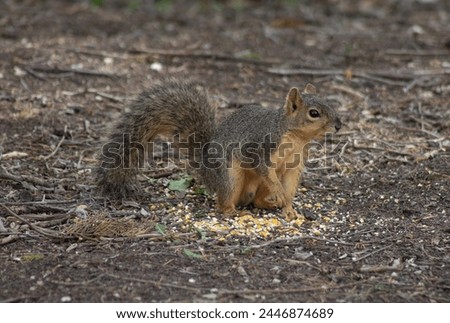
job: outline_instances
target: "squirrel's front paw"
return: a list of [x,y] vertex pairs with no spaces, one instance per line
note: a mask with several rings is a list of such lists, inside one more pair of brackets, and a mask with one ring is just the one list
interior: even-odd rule
[[268,203],[274,207],[282,208],[283,207],[286,205],[286,200],[284,196],[284,194],[282,194],[278,193],[280,194],[275,194],[267,196],[264,200]]
[[293,205],[286,206],[288,207],[283,208],[282,213],[283,217],[288,221],[291,221],[297,219],[301,216],[292,206]]
[[234,216],[238,214],[238,213],[234,206],[227,206],[225,207],[220,207],[219,209],[222,214],[226,216]]

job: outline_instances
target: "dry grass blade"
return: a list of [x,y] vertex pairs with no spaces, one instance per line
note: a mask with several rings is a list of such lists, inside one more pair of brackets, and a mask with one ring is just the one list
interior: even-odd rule
[[102,213],[93,215],[85,219],[75,218],[73,222],[63,230],[68,235],[94,239],[98,238],[135,237],[139,236],[140,237],[144,236],[152,231],[154,224],[152,220],[144,221],[146,220],[138,221],[136,219],[123,217],[124,218],[111,218]]

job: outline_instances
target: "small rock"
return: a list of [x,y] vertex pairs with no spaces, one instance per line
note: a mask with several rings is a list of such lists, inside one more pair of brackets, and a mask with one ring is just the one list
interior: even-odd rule
[[412,34],[415,35],[419,35],[424,34],[425,31],[424,30],[420,25],[414,24],[416,25],[411,26],[408,31]]
[[113,58],[109,57],[105,57],[104,59],[104,63],[108,65],[112,64],[114,62]]
[[87,208],[87,206],[85,205],[80,205],[73,209],[73,211],[79,218],[86,219],[88,214],[86,210]]
[[244,268],[242,266],[238,266],[237,269],[238,273],[242,276],[244,277],[248,277],[248,275]]
[[305,260],[312,256],[313,255],[312,252],[295,252],[294,256],[298,259]]
[[69,252],[76,248],[78,245],[77,243],[74,243],[70,245],[66,250],[66,252]]
[[15,66],[14,69],[14,75],[17,76],[25,76],[27,74],[24,70],[19,67]]
[[163,65],[162,64],[158,62],[155,62],[150,65],[150,69],[154,70],[155,71],[159,72],[163,69]]
[[3,233],[8,231],[5,227],[3,223],[3,221],[0,217],[0,232],[1,232]]
[[202,297],[207,299],[214,300],[217,298],[217,294],[213,293],[208,293],[210,294],[206,294],[202,295]]
[[61,297],[61,302],[71,302],[72,300],[70,296],[65,296]]
[[314,213],[308,210],[304,209],[303,211],[302,209],[302,213],[307,220],[314,221],[318,219],[318,216]]

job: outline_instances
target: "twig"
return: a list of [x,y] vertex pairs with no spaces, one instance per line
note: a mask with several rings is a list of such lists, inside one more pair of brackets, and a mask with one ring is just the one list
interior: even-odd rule
[[60,234],[59,232],[53,230],[42,228],[30,222],[24,218],[18,215],[5,205],[4,204],[0,204],[0,206],[4,208],[9,214],[23,222],[27,224],[33,229],[39,233],[47,237],[61,239],[68,238],[68,236]]
[[332,85],[332,89],[338,90],[356,97],[360,99],[364,99],[365,97],[363,94],[349,87],[341,85]]
[[114,74],[109,73],[92,70],[81,69],[65,68],[57,68],[41,66],[35,66],[33,67],[26,67],[30,70],[36,72],[36,71],[51,74],[78,74],[88,76],[109,77],[111,78],[119,76]]
[[331,290],[344,288],[353,287],[356,285],[366,282],[366,280],[362,280],[355,282],[334,286],[329,286],[325,287],[321,286],[315,287],[297,288],[291,289],[254,289],[232,290],[220,290],[218,293],[222,295],[225,294],[282,294],[299,293],[308,292],[321,291],[325,292]]
[[387,55],[400,56],[446,56],[450,55],[450,51],[442,50],[432,50],[426,51],[422,50],[418,51],[419,50],[398,49],[389,49],[385,51],[386,56]]
[[[30,221],[45,221],[56,220],[60,220],[64,218],[68,217],[67,214],[47,214],[43,213],[45,214],[21,214],[21,218],[22,217]],[[66,211],[65,209],[62,211]]]
[[426,169],[429,173],[444,177],[450,179],[450,175],[449,174],[445,174],[440,172],[437,172],[433,170],[426,167]]
[[8,205],[43,205],[45,206],[47,204],[70,204],[78,202],[78,201],[74,199],[72,200],[65,200],[67,201],[61,200],[50,200],[40,201],[20,202],[4,202],[1,204]]
[[[333,240],[311,236],[294,236],[296,237],[280,238],[279,238],[265,242],[264,243],[245,246],[247,248],[254,249],[258,249],[269,246],[270,245],[281,242],[290,242],[300,240],[310,239],[314,240],[321,241],[333,244],[337,244],[351,246],[355,245],[351,243],[350,243]],[[227,249],[233,249],[240,248],[244,247],[240,245],[238,246],[232,246],[224,247]]]
[[372,273],[376,273],[390,271],[397,271],[401,269],[402,268],[394,266],[390,266],[380,265],[382,266],[374,265],[376,266],[368,265],[364,265],[358,270],[361,272]]
[[13,297],[5,299],[1,299],[0,302],[1,303],[14,303],[22,301],[30,298],[30,296],[28,296],[24,295],[24,296]]
[[292,75],[305,75],[303,74],[310,75],[320,76],[331,75],[345,75],[346,70],[340,69],[299,69],[279,68],[269,68],[267,71],[272,74],[287,76]]
[[35,187],[31,184],[24,180],[23,179],[21,176],[17,176],[9,173],[4,167],[0,165],[0,178],[1,178],[14,181],[19,183],[26,189],[32,191],[37,191],[37,188]]
[[87,92],[90,93],[98,95],[98,96],[106,98],[114,102],[122,103],[126,100],[122,97],[119,97],[111,95],[107,93],[101,92],[94,89],[88,89]]
[[390,244],[390,245],[383,247],[367,254],[358,258],[353,259],[352,258],[353,262],[357,262],[364,259],[369,257],[375,254],[391,247],[394,244]]
[[84,49],[68,48],[64,48],[65,50],[73,52],[79,54],[91,56],[102,57],[102,58],[106,57],[120,59],[128,59],[130,55],[125,54],[121,54],[103,51],[97,51]]
[[[342,76],[347,77],[347,71],[342,69],[297,69],[273,68],[269,68],[267,71],[272,74],[280,75],[284,76],[293,75],[302,75],[325,76],[331,75],[334,76]],[[388,84],[393,85],[405,86],[404,82],[400,82],[394,81],[377,76],[369,74],[365,72],[352,72],[352,76],[373,80],[379,82]]]
[[61,281],[49,280],[50,283],[67,286],[85,286],[89,284],[98,280],[104,276],[104,274],[101,274],[91,279],[90,280],[77,282],[78,281]]
[[34,70],[28,67],[23,67],[26,72],[32,76],[42,81],[47,81],[47,79],[42,76],[34,71]]
[[54,156],[59,149],[65,138],[65,136],[67,132],[67,125],[65,125],[63,134],[60,140],[57,145],[53,151],[53,152],[46,156],[40,156],[40,158],[44,160],[48,160],[50,158]]
[[[38,190],[32,184],[38,185],[49,189],[53,189],[54,188],[54,184],[53,183],[49,183],[42,179],[29,175],[21,175],[23,176],[14,175],[8,172],[4,167],[0,165],[0,178],[2,178],[12,180],[19,183],[25,188],[34,191]],[[18,204],[22,204],[24,202],[22,202]]]
[[19,236],[15,234],[12,234],[2,239],[0,239],[0,245],[4,245],[15,241],[19,239],[20,238]]
[[70,215],[55,219],[54,220],[42,221],[41,221],[36,224],[37,225],[38,225],[42,228],[52,227],[63,223],[71,217]]
[[405,152],[393,150],[394,149],[388,149],[380,147],[363,146],[357,145],[354,142],[353,144],[353,148],[357,149],[366,150],[372,150],[383,151],[395,154],[405,156],[416,157],[418,157],[413,154]]
[[191,52],[178,50],[152,49],[133,49],[124,54],[101,51],[95,51],[83,49],[66,48],[66,50],[80,54],[101,57],[109,57],[119,59],[128,59],[134,55],[148,55],[157,56],[180,57],[199,59],[210,59],[220,61],[230,61],[240,63],[244,63],[256,65],[264,65],[268,66],[281,63],[277,60],[262,60],[231,56],[222,54],[214,53]]
[[303,264],[311,268],[319,271],[322,272],[322,269],[318,267],[313,265],[306,261],[302,261],[294,259],[282,259],[288,263],[296,265],[299,264]]
[[172,171],[165,171],[167,172],[162,172],[151,174],[149,174],[150,177],[154,179],[165,178],[163,177],[168,177],[174,174],[174,172]]
[[245,58],[226,55],[215,53],[210,53],[188,52],[177,50],[150,49],[149,49],[136,49],[128,51],[131,54],[142,54],[160,56],[183,57],[201,59],[209,59],[221,61],[230,61],[234,62],[251,64],[256,65],[270,65],[279,64],[279,61],[271,60],[261,60]]
[[[419,76],[430,76],[445,75],[450,74],[450,69],[438,69],[436,70],[418,70],[411,72],[404,72],[396,71],[398,72],[382,71],[352,71],[352,75],[357,77],[368,78],[379,81],[386,82],[392,82],[391,80],[399,79],[402,80],[412,80]],[[272,74],[287,76],[288,75],[335,75],[346,76],[347,71],[343,69],[301,69],[279,68],[270,68],[266,71]],[[406,84],[400,83],[404,86]]]

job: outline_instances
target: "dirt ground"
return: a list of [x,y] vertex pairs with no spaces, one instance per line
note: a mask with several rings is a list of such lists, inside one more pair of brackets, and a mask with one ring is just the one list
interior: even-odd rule
[[[450,3],[444,0],[276,1],[112,1],[5,1],[0,6],[0,301],[13,302],[450,302]],[[276,212],[249,210],[253,215],[226,218],[215,213],[213,197],[204,194],[201,184],[191,182],[175,164],[162,162],[143,171],[140,181],[148,194],[136,200],[109,201],[96,194],[92,171],[98,165],[95,155],[108,129],[126,107],[126,100],[163,76],[193,79],[206,87],[218,110],[219,119],[244,103],[255,102],[278,108],[290,88],[312,82],[337,110],[345,126],[338,134],[312,146],[314,160],[309,162],[294,202],[305,218],[288,223]],[[170,187],[181,179],[191,186],[181,190]]]

